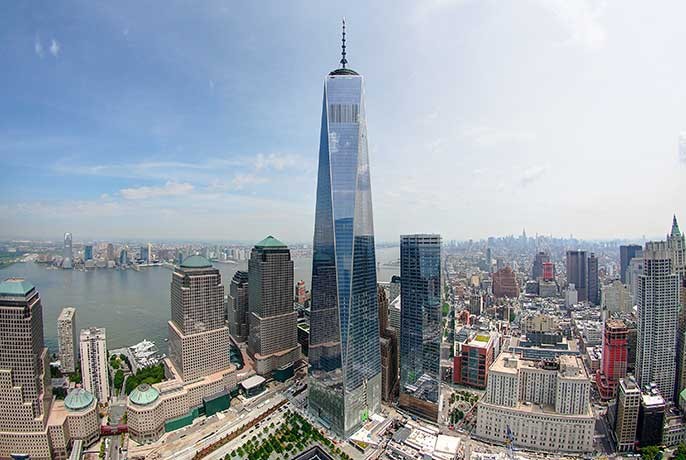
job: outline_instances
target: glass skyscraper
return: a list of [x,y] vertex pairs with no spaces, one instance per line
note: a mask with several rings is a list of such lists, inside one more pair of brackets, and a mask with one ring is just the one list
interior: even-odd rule
[[401,235],[401,276],[400,373],[400,406],[410,411],[435,421],[438,417],[440,378],[440,352],[442,312],[441,307],[441,236],[433,234]]
[[325,78],[324,85],[313,252],[312,295],[309,353],[309,411],[340,436],[348,437],[373,413],[380,411],[381,387],[381,371],[374,240],[363,77],[346,66],[344,40],[342,67],[333,71]]

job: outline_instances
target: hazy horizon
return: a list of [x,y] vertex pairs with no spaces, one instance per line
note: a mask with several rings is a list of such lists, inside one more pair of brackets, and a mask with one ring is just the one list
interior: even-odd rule
[[164,8],[135,2],[113,5],[71,1],[47,4],[11,3],[0,20],[1,88],[3,103],[0,107],[0,211],[3,216],[0,238],[58,239],[65,231],[101,239],[249,241],[271,233],[286,241],[310,243],[312,239],[323,78],[340,60],[340,18],[346,16],[349,66],[365,77],[372,191],[376,240],[391,243],[406,233],[439,233],[447,240],[486,239],[488,235],[555,234],[586,240],[665,238],[674,213],[686,223],[686,62],[683,58],[685,2],[659,6],[639,2],[539,0],[507,1],[437,0],[424,2],[314,4],[307,2],[236,5],[210,1],[189,9],[184,2],[168,2]]

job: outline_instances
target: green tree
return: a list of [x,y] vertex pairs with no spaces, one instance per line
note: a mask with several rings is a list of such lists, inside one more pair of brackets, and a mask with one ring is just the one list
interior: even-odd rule
[[122,370],[118,369],[115,374],[114,377],[114,381],[113,381],[115,389],[116,389],[120,390],[124,382],[124,374]]
[[647,446],[640,449],[641,457],[644,460],[660,460],[662,457],[662,453],[659,446]]
[[686,443],[682,442],[677,447],[672,458],[679,460],[686,460]]

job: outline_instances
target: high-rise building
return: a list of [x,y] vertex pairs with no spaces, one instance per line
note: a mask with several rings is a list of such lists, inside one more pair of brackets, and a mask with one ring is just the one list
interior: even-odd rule
[[148,246],[141,246],[139,250],[139,260],[143,262],[143,263],[147,263],[149,260],[149,251]]
[[71,373],[75,372],[76,367],[77,351],[76,318],[76,309],[73,307],[64,307],[61,312],[57,320],[58,346],[60,362],[60,367],[63,372]]
[[228,315],[228,322],[231,335],[237,342],[245,342],[248,338],[249,333],[248,312],[249,305],[248,300],[248,272],[239,270],[234,275],[231,281],[229,292],[228,306],[229,310]]
[[588,278],[587,255],[586,251],[578,250],[569,250],[566,254],[566,262],[567,280],[568,284],[574,284],[577,291],[577,297],[579,302],[588,301]]
[[543,262],[543,280],[546,281],[554,281],[555,277],[555,267],[553,263],[551,262]]
[[62,268],[69,269],[73,268],[73,261],[72,238],[72,234],[68,232],[64,234],[63,258],[62,263]]
[[686,236],[680,231],[677,220],[675,215],[674,215],[670,234],[667,237],[667,245],[671,255],[672,261],[672,267],[674,271],[680,275],[682,286],[686,281]]
[[663,397],[670,402],[674,400],[676,368],[676,354],[679,301],[679,277],[672,269],[672,260],[666,242],[647,242],[643,254],[643,274],[638,276],[638,294],[637,329],[638,334],[636,368],[636,377],[640,387],[656,383]]
[[321,419],[340,435],[348,437],[372,414],[380,411],[381,389],[381,356],[378,335],[378,315],[375,253],[363,77],[347,67],[344,53],[340,68],[333,71],[325,78],[319,156],[313,252],[312,295],[309,355],[309,411]]
[[289,248],[283,243],[270,235],[255,245],[252,250],[248,265],[248,297],[249,309],[248,320],[249,326],[248,351],[255,361],[257,374],[268,375],[274,370],[293,363],[300,359],[300,346],[297,339],[297,315],[293,303],[293,264]]
[[611,313],[614,312],[623,312],[627,313],[631,312],[633,305],[631,298],[629,287],[628,287],[618,280],[614,280],[614,281],[601,287],[601,303],[602,309]]
[[598,266],[598,259],[593,252],[591,253],[588,259],[588,301],[593,305],[600,305],[600,284]]
[[686,236],[680,231],[676,217],[674,215],[671,231],[667,236],[667,245],[671,255],[673,271],[680,276],[680,294],[681,304],[677,337],[677,366],[678,370],[677,379],[677,393],[680,393],[686,386]]
[[152,245],[153,244],[149,243],[147,245],[147,257],[146,261],[147,263],[151,263],[153,260],[153,254]]
[[81,370],[84,388],[93,394],[100,403],[106,403],[110,395],[106,338],[106,332],[105,328],[91,327],[80,331],[80,346]]
[[307,290],[305,284],[304,280],[301,280],[296,283],[295,294],[295,299],[297,303],[301,305],[305,305],[309,298]]
[[478,405],[475,436],[482,440],[504,444],[511,442],[519,448],[554,452],[579,453],[592,451],[595,420],[590,404],[590,381],[581,357],[566,355],[560,356],[554,360],[527,360],[508,352],[500,354],[489,370],[486,393]]
[[540,251],[535,256],[532,268],[532,279],[537,280],[544,277],[544,264],[550,262],[550,256],[546,252]]
[[432,420],[437,421],[440,392],[440,351],[442,314],[441,305],[441,236],[433,234],[401,235],[400,251],[401,259],[401,280],[400,371],[400,405],[406,409]]
[[221,283],[221,273],[205,258],[197,255],[186,258],[182,264],[174,270],[171,286],[171,319],[168,323],[169,331],[169,356],[183,380],[188,381],[220,371],[229,367],[229,332],[224,321],[224,287]]
[[637,433],[638,442],[641,447],[660,445],[662,441],[664,427],[665,413],[667,405],[665,400],[659,392],[654,388],[649,388],[648,391],[644,391],[641,397],[641,404],[639,410]]
[[93,258],[93,245],[85,245],[84,248],[84,259],[85,261],[94,259]]
[[642,247],[639,245],[620,245],[620,279],[622,283],[627,284],[626,274],[631,260],[636,257],[641,257],[642,251]]
[[390,327],[389,320],[389,303],[386,291],[382,286],[378,286],[377,293],[378,297],[379,317],[379,328],[381,357],[382,379],[382,399],[385,401],[391,401],[394,396],[397,381],[398,371],[398,331]]
[[488,333],[476,333],[462,344],[453,361],[453,383],[484,389],[486,388],[489,367],[493,364],[497,337]]
[[628,335],[628,330],[623,321],[614,319],[605,321],[603,335],[601,362],[600,368],[596,373],[596,382],[601,398],[608,400],[614,398],[616,390],[619,380],[625,377],[627,373]]
[[108,243],[107,245],[106,252],[106,257],[108,261],[114,261],[115,259],[115,255],[114,246],[112,243]]
[[617,402],[615,408],[616,411],[614,429],[614,435],[616,442],[618,452],[634,451],[636,440],[637,426],[639,415],[639,410],[641,403],[641,392],[636,382],[633,377],[628,377],[619,380]]
[[393,275],[388,285],[389,295],[388,297],[390,302],[393,302],[400,294],[401,279],[399,275]]
[[128,251],[126,248],[122,248],[120,252],[119,257],[119,265],[124,266],[128,265],[129,260],[128,257]]
[[496,298],[518,298],[520,293],[519,285],[514,272],[511,267],[508,265],[492,274],[493,284],[492,288],[493,294]]
[[32,284],[22,279],[6,279],[0,286],[0,366],[0,458],[9,458],[11,453],[21,452],[31,454],[31,458],[50,458],[50,446],[46,435],[41,433],[46,429],[52,398],[50,386],[50,374],[48,370],[48,353],[43,341],[42,307],[38,292]]

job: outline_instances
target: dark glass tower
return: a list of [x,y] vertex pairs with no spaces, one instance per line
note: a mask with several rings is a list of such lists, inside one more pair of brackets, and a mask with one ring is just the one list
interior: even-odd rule
[[373,413],[379,411],[381,395],[381,372],[374,240],[363,77],[346,66],[344,31],[342,67],[332,72],[325,78],[322,114],[313,252],[312,297],[309,354],[309,408],[311,413],[341,436],[348,437]]
[[399,402],[402,407],[434,421],[438,418],[440,378],[440,352],[442,312],[441,307],[441,237],[437,235],[418,234],[401,236],[400,252],[401,256],[401,280],[400,373],[400,397]]
[[578,294],[578,302],[588,301],[588,278],[587,255],[586,251],[578,250],[568,250],[566,256],[566,262],[567,278],[568,284],[574,284]]

